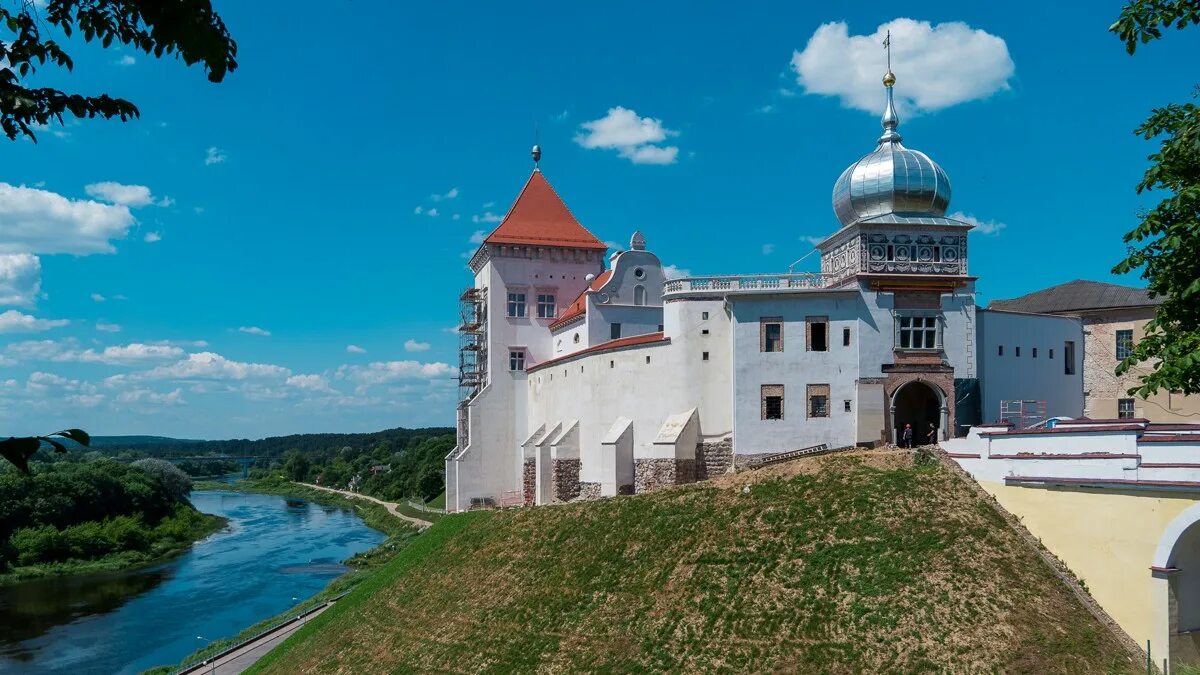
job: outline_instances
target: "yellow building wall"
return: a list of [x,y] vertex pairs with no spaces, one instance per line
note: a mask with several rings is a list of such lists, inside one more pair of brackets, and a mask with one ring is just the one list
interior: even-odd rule
[[1118,399],[1134,398],[1134,415],[1154,422],[1175,423],[1200,422],[1200,396],[1188,396],[1163,390],[1147,398],[1132,397],[1127,393],[1129,389],[1139,386],[1141,378],[1153,370],[1152,364],[1140,364],[1121,376],[1114,375],[1119,361],[1116,357],[1116,330],[1132,330],[1135,343],[1145,335],[1145,325],[1154,314],[1154,308],[1131,309],[1106,311],[1083,317],[1086,335],[1084,342],[1084,364],[1085,416],[1103,419],[1118,417]]
[[[1164,492],[1119,493],[1110,490],[1052,489],[1010,486],[996,482],[980,481],[980,485],[995,497],[1009,511],[1020,518],[1025,527],[1083,581],[1094,598],[1133,639],[1143,646],[1156,636],[1156,621],[1163,620],[1156,602],[1156,586],[1150,570],[1156,548],[1168,524],[1197,500]],[[1154,653],[1165,653],[1166,645],[1152,645]]]

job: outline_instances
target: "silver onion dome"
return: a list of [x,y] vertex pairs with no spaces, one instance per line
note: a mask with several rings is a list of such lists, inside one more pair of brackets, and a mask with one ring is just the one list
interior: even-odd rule
[[950,182],[945,172],[924,153],[903,147],[898,129],[899,120],[894,105],[892,87],[896,78],[889,70],[883,79],[888,98],[881,122],[884,129],[876,149],[848,167],[836,181],[833,192],[833,205],[836,216],[843,226],[890,215],[892,220],[905,220],[909,217],[943,217],[948,207],[951,195]]

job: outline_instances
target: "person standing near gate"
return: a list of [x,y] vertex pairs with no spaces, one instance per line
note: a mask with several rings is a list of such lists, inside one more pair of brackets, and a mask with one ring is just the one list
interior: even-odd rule
[[906,423],[901,438],[901,447],[906,448],[912,448],[913,436],[913,431],[911,423]]
[[928,425],[926,444],[929,445],[935,445],[937,442],[937,429],[931,421]]

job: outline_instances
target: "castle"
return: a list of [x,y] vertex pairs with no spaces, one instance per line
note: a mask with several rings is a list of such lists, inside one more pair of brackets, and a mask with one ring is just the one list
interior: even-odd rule
[[975,302],[975,278],[968,273],[968,223],[945,216],[952,194],[947,174],[931,158],[902,144],[890,70],[883,79],[886,101],[876,148],[850,165],[833,184],[833,209],[840,226],[820,244],[821,272],[669,278],[641,232],[633,232],[628,250],[613,252],[579,223],[537,167],[541,149],[534,147],[535,169],[506,215],[469,260],[475,283],[460,295],[462,313],[457,447],[446,457],[447,509],[454,511],[480,506],[529,505],[633,493],[706,478],[752,456],[814,447],[898,442],[909,426],[914,443],[937,442],[965,434],[970,425],[998,417],[1007,402],[1037,400],[1041,417],[1082,413],[1081,323],[1070,317],[979,309]]

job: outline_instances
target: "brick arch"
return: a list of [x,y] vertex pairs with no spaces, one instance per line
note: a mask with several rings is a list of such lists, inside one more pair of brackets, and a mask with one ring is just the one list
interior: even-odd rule
[[887,375],[884,388],[885,400],[885,418],[886,426],[884,431],[885,439],[894,443],[898,442],[893,421],[895,413],[895,403],[897,394],[906,386],[915,382],[919,382],[930,387],[940,400],[939,440],[947,440],[954,437],[955,409],[953,371],[948,369],[943,372],[892,372]]

